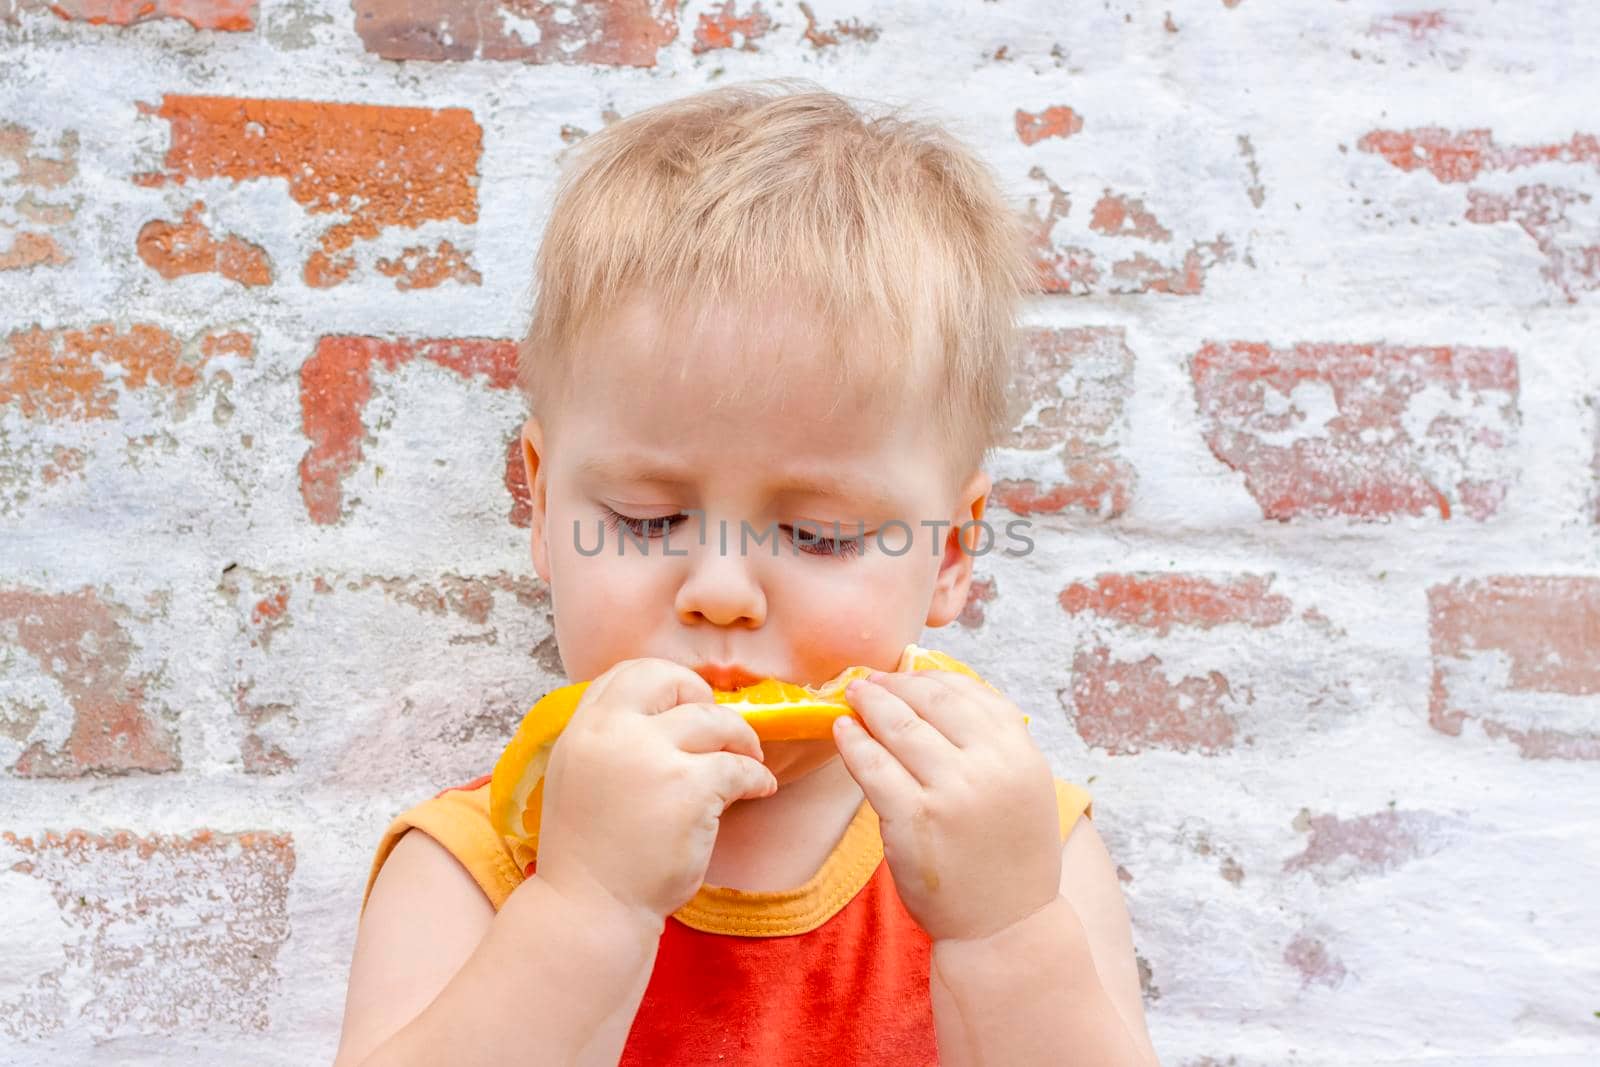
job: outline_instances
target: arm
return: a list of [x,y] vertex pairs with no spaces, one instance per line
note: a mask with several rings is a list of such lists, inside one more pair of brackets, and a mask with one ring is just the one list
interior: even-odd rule
[[512,1053],[518,1061],[616,1065],[655,963],[662,921],[608,902],[568,900],[536,875],[519,885],[496,914],[466,870],[440,845],[422,832],[404,834],[379,873],[360,923],[351,968],[342,1037],[334,1067],[451,1063],[463,1067],[504,1064]]
[[962,941],[934,941],[930,981],[940,1061],[954,1067],[985,1064],[1075,1064],[1115,1067],[1148,1067],[1159,1064],[1145,1024],[1129,919],[1111,860],[1090,818],[1079,818],[1062,849],[1061,894],[1049,905],[1008,928],[984,938]]

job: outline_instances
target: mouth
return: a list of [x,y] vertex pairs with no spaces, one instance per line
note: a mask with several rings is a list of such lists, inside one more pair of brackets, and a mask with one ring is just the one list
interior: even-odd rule
[[711,664],[700,664],[691,668],[716,690],[731,691],[764,680],[768,675],[755,673],[737,665]]

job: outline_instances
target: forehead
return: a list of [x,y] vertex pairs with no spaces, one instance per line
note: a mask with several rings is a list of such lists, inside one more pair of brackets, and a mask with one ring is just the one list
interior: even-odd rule
[[689,313],[664,314],[643,297],[628,303],[582,336],[574,352],[568,393],[562,404],[560,439],[577,446],[571,459],[591,472],[653,457],[659,469],[727,465],[799,481],[846,477],[858,484],[872,480],[889,485],[906,480],[914,468],[936,466],[940,453],[914,377],[889,369],[897,362],[872,347],[884,343],[864,328],[844,342],[859,348],[838,352],[825,331],[797,305],[775,298],[760,306],[741,309],[709,308],[697,325]]

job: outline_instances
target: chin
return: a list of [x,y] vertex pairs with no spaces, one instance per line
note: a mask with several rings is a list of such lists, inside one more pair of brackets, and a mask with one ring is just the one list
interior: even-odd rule
[[809,740],[763,741],[762,748],[766,765],[778,779],[781,785],[804,775],[837,755],[837,747],[831,739]]

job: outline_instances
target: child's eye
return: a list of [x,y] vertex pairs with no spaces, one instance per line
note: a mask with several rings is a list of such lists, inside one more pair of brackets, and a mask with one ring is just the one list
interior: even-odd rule
[[815,530],[809,528],[802,530],[787,526],[791,537],[802,552],[822,557],[841,558],[848,558],[858,555],[863,549],[864,537],[834,538],[819,537]]
[[652,531],[659,530],[663,536],[678,520],[688,518],[686,514],[680,513],[662,517],[638,518],[623,515],[603,505],[604,516],[603,520],[607,529],[614,533],[618,531],[619,526],[625,527],[634,535],[648,538],[654,536]]

